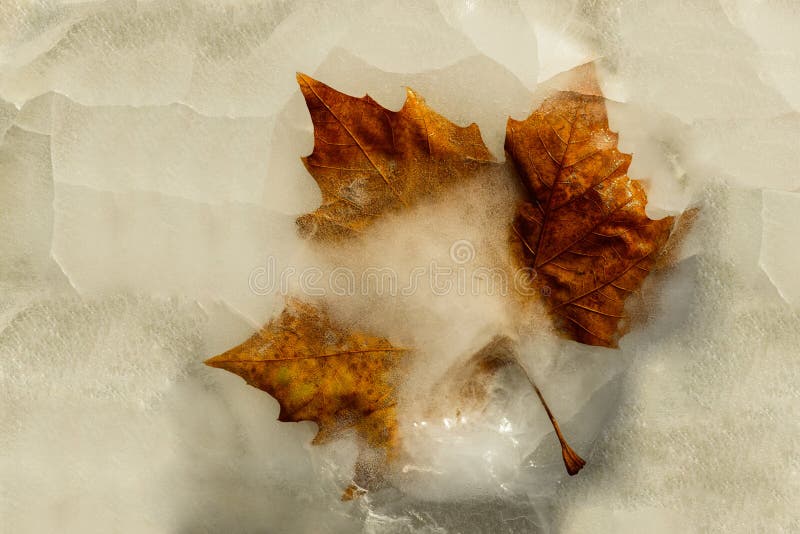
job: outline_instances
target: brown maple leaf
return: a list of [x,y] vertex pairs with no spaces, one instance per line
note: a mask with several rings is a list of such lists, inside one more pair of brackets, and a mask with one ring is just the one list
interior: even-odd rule
[[431,110],[417,94],[408,88],[406,102],[399,111],[387,110],[368,96],[357,98],[341,93],[303,74],[298,74],[297,79],[309,109],[314,127],[314,151],[302,160],[322,191],[322,204],[315,212],[299,217],[297,223],[301,234],[325,241],[334,241],[360,233],[381,215],[413,204],[422,199],[435,198],[453,184],[477,175],[484,166],[493,164],[494,159],[485,146],[475,123],[462,128]]
[[624,327],[626,297],[638,289],[653,266],[670,233],[674,218],[649,219],[645,213],[646,195],[641,185],[626,175],[632,157],[617,150],[617,134],[609,130],[604,97],[600,96],[592,65],[587,65],[575,72],[580,91],[557,91],[546,99],[526,120],[508,120],[505,148],[526,189],[528,200],[520,206],[512,226],[512,239],[519,262],[534,270],[547,298],[548,310],[567,337],[586,344],[615,347]]
[[333,321],[325,308],[319,308],[295,299],[289,299],[282,314],[240,345],[206,361],[207,365],[224,369],[241,376],[250,385],[265,391],[280,403],[279,422],[313,421],[318,424],[318,431],[312,443],[322,444],[350,429],[354,429],[361,442],[361,451],[357,462],[355,484],[364,487],[375,487],[380,481],[383,464],[392,461],[398,450],[397,425],[395,414],[397,371],[406,349],[395,347],[386,339],[359,332],[354,332]]
[[[569,77],[572,90],[555,91],[526,121],[508,120],[506,151],[524,183],[528,198],[520,206],[512,225],[511,240],[518,261],[537,272],[537,281],[548,293],[549,310],[569,337],[582,343],[613,347],[621,333],[625,299],[641,285],[669,236],[673,218],[650,220],[645,213],[646,197],[640,184],[626,176],[631,157],[616,150],[617,135],[608,129],[605,103],[590,64],[551,81],[550,89],[559,88]],[[382,215],[433,197],[495,165],[474,124],[462,129],[432,111],[410,89],[404,107],[395,113],[382,107],[369,97],[353,98],[299,73],[298,79],[314,124],[315,148],[303,161],[323,192],[322,206],[297,220],[301,233],[330,244],[360,233]],[[314,420],[320,427],[313,443],[322,443],[352,429],[361,441],[353,486],[346,489],[342,499],[349,499],[382,484],[382,471],[400,452],[396,416],[397,388],[406,349],[394,347],[384,338],[352,331],[333,321],[323,309],[291,299],[282,315],[238,347],[208,360],[206,364],[232,371],[280,401],[280,421]],[[521,364],[508,338],[497,338],[451,374],[451,384],[441,390],[444,401],[479,403],[486,392],[487,380],[501,369],[516,365],[528,378],[555,429],[568,473],[573,476],[585,463],[569,446],[538,387]]]

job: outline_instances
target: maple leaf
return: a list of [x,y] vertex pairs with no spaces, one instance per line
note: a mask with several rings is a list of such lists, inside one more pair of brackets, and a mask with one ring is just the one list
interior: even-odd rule
[[484,166],[492,164],[494,160],[483,142],[476,124],[461,128],[433,111],[411,89],[407,89],[407,98],[402,108],[395,112],[382,107],[370,97],[356,98],[337,91],[303,74],[298,74],[297,79],[309,109],[314,127],[314,151],[302,160],[322,191],[322,204],[315,212],[299,217],[297,223],[301,234],[321,240],[333,241],[359,234],[377,218],[386,213],[401,209],[423,199],[435,198],[453,184],[477,175]]
[[[521,203],[511,227],[512,250],[521,264],[535,269],[538,283],[548,290],[549,310],[567,336],[582,343],[614,347],[621,332],[626,298],[640,287],[671,233],[672,217],[652,221],[645,213],[646,196],[640,184],[626,176],[631,157],[616,150],[617,135],[608,129],[605,102],[590,64],[550,81],[551,90],[568,79],[572,90],[558,90],[524,121],[509,119],[505,148],[527,191],[527,200]],[[323,203],[316,211],[298,218],[300,233],[330,244],[359,234],[381,216],[433,197],[495,165],[474,124],[462,129],[434,112],[410,89],[402,110],[395,112],[382,107],[369,97],[352,98],[300,73],[298,79],[314,124],[315,150],[303,161],[323,192]],[[209,360],[205,363],[231,371],[279,400],[281,421],[313,420],[320,427],[313,443],[322,443],[353,429],[361,441],[354,482],[341,497],[348,500],[382,484],[382,471],[400,455],[396,414],[397,392],[407,349],[394,347],[384,338],[352,331],[333,321],[324,309],[291,298],[281,316],[239,346]],[[524,368],[509,339],[499,336],[448,375],[449,383],[439,386],[439,401],[477,405],[485,400],[490,377],[511,366],[524,373],[540,400],[560,442],[565,466],[571,476],[586,464],[567,443],[539,388]]]
[[548,296],[548,310],[566,336],[585,344],[614,347],[625,326],[621,321],[626,318],[624,308],[627,297],[638,289],[653,266],[670,233],[673,217],[651,220],[645,213],[646,195],[641,185],[626,175],[632,157],[617,150],[617,134],[609,130],[604,99],[599,93],[592,65],[587,65],[575,72],[580,91],[557,91],[524,121],[508,120],[505,148],[525,187],[528,198],[519,208],[512,226],[512,239],[519,262],[536,271],[537,282]]
[[[349,330],[333,321],[326,310],[295,299],[289,299],[280,317],[270,322],[242,344],[206,361],[207,365],[227,370],[241,376],[250,385],[265,391],[280,403],[279,422],[313,421],[318,424],[318,432],[313,441],[314,445],[324,443],[354,428],[362,447],[356,467],[356,483],[360,486],[375,486],[381,468],[374,465],[390,462],[398,449],[395,411],[397,370],[406,350],[393,346],[384,338]],[[378,460],[371,454],[375,451],[381,452]]]

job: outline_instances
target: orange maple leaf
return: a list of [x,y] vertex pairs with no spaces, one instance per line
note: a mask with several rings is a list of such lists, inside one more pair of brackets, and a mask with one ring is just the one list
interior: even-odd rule
[[382,107],[370,97],[355,98],[335,90],[303,74],[298,74],[297,79],[309,109],[314,126],[314,151],[302,160],[322,191],[322,205],[314,212],[300,217],[297,221],[301,234],[328,241],[349,237],[358,234],[383,214],[403,208],[423,199],[435,198],[456,182],[478,175],[484,166],[493,164],[494,159],[482,141],[477,125],[459,127],[433,111],[409,88],[404,106],[397,112]]
[[[652,221],[645,213],[646,197],[640,184],[626,176],[631,157],[616,150],[617,135],[608,129],[605,104],[591,64],[572,71],[571,90],[556,91],[525,121],[508,120],[506,150],[528,193],[511,226],[512,251],[522,265],[536,269],[538,283],[548,289],[549,310],[567,336],[582,343],[613,347],[620,336],[626,298],[641,285],[670,235],[672,217]],[[314,124],[315,150],[303,161],[322,191],[323,203],[316,211],[298,218],[300,232],[323,242],[334,242],[359,234],[381,216],[433,197],[495,165],[474,124],[462,129],[429,109],[411,89],[401,111],[386,110],[369,97],[352,98],[300,73],[298,79]],[[280,401],[280,421],[314,420],[320,427],[313,443],[321,443],[354,429],[361,444],[354,482],[342,496],[346,500],[381,485],[383,469],[400,455],[396,415],[397,390],[407,349],[392,346],[385,338],[351,331],[330,318],[326,310],[292,299],[282,315],[239,346],[205,362],[233,372]],[[570,448],[538,387],[526,372],[507,338],[496,338],[451,375],[452,383],[442,389],[442,399],[455,403],[481,401],[487,378],[500,369],[515,364],[530,380],[560,440],[566,470],[573,476],[585,462]],[[551,88],[564,82],[560,77],[550,82]]]
[[[384,463],[392,460],[397,450],[397,424],[395,416],[397,369],[407,349],[395,347],[386,339],[359,332],[353,332],[332,320],[325,308],[321,308],[290,298],[282,314],[240,345],[205,361],[207,365],[227,370],[241,376],[249,384],[266,392],[278,400],[280,407],[278,420],[286,422],[313,421],[319,426],[313,443],[322,444],[353,428],[360,439],[362,452],[356,466],[356,485],[373,488]],[[381,452],[380,459],[375,459],[374,451]]]
[[653,266],[670,233],[673,217],[651,220],[645,213],[646,195],[641,185],[626,175],[632,157],[617,150],[617,134],[609,130],[604,97],[594,94],[596,86],[593,67],[589,66],[579,71],[578,81],[586,92],[560,91],[545,99],[541,106],[523,121],[508,120],[505,148],[527,191],[528,200],[520,206],[511,228],[517,258],[522,264],[535,270],[538,284],[545,288],[549,311],[567,337],[586,344],[615,347],[624,327],[626,297],[638,289]]

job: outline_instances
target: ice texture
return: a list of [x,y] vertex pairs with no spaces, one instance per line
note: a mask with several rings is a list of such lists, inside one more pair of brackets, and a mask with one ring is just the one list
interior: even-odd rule
[[[0,518],[0,532],[270,532],[373,533],[798,532],[800,335],[797,220],[800,194],[800,10],[793,2],[609,0],[353,0],[200,0],[193,2],[112,0],[91,2],[0,2]],[[646,310],[616,351],[579,345],[556,337],[544,314],[530,317],[535,333],[516,340],[521,363],[541,387],[567,436],[588,464],[577,477],[566,478],[555,437],[525,378],[512,368],[495,379],[487,402],[457,415],[431,391],[496,335],[514,335],[508,304],[503,295],[436,294],[427,287],[391,298],[374,288],[357,298],[329,295],[330,308],[345,321],[418,348],[420,355],[401,390],[400,426],[411,457],[389,488],[345,504],[338,499],[351,476],[357,449],[352,439],[312,448],[313,423],[278,423],[278,402],[228,373],[204,367],[201,361],[242,341],[283,308],[282,288],[263,291],[255,275],[273,263],[279,269],[393,266],[404,281],[421,261],[456,267],[450,246],[469,241],[476,266],[507,267],[507,223],[520,193],[508,168],[488,175],[453,194],[446,204],[423,204],[376,224],[365,242],[325,250],[298,237],[293,219],[319,205],[320,192],[299,159],[313,150],[312,123],[294,77],[299,70],[356,97],[368,93],[383,106],[398,110],[410,86],[435,110],[462,126],[476,122],[490,151],[502,162],[505,120],[528,116],[538,82],[595,58],[621,152],[634,153],[629,175],[644,182],[653,218],[697,206],[699,213],[669,269],[653,275],[634,300]],[[284,289],[297,295],[296,277]]]
[[800,248],[800,234],[796,231],[797,217],[800,212],[800,193],[796,193],[768,190],[764,190],[762,194],[762,211],[763,225],[761,247],[759,264],[765,272],[784,300],[796,309],[800,306],[800,280],[796,275],[796,268],[795,255]]

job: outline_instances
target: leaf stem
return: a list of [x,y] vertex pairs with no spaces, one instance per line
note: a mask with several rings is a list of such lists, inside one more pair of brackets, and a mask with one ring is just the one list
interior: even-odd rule
[[569,475],[573,476],[579,472],[585,465],[585,461],[570,447],[561,431],[558,423],[551,411],[540,390],[527,371],[523,368],[525,374],[544,408],[553,427],[562,449],[562,455],[566,469]]

